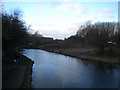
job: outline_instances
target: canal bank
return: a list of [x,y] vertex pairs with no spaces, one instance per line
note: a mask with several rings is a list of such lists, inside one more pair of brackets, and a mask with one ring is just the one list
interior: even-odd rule
[[18,53],[18,54],[20,58],[20,60],[18,64],[14,63],[15,64],[3,64],[2,67],[2,75],[3,75],[2,79],[3,77],[2,82],[2,86],[3,90],[5,88],[9,88],[7,89],[12,88],[31,88],[32,74],[32,67],[34,62],[32,60],[25,56],[20,53]]
[[31,84],[32,80],[32,69],[34,62],[35,61],[33,61],[29,58],[22,54],[20,54],[21,56],[22,62],[20,64],[26,67],[24,74],[24,78],[20,87],[21,88],[32,88],[32,82]]
[[83,51],[79,49],[73,49],[75,48],[71,49],[73,48],[68,49],[64,49],[52,48],[41,48],[39,49],[43,50],[56,53],[61,54],[67,56],[78,58],[82,60],[85,60],[93,62],[105,63],[110,64],[120,64],[120,60],[119,56],[115,57],[114,55],[114,57],[112,56],[102,55],[96,54],[93,52],[84,52],[84,49]]

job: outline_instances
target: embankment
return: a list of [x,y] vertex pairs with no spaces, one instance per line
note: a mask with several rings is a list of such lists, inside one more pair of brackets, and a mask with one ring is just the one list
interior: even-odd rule
[[27,57],[21,54],[20,55],[22,60],[20,64],[26,67],[25,73],[24,74],[24,78],[20,88],[31,88],[32,86],[31,87],[32,75],[32,67],[34,63],[34,61],[33,61]]
[[52,52],[62,54],[64,55],[73,57],[78,58],[82,60],[92,61],[97,62],[105,63],[114,64],[120,64],[120,58],[115,56],[111,56],[103,55],[96,54],[96,52],[95,52],[91,49],[83,49],[69,48],[65,49],[59,48],[61,49],[57,48],[39,48],[41,49]]
[[30,59],[20,53],[16,53],[18,54],[20,59],[19,62],[20,63],[7,64],[3,64],[2,69],[2,76],[3,74],[2,80],[3,78],[2,83],[2,87],[3,89],[8,88],[6,89],[15,88],[31,88],[31,84],[32,76],[31,77],[32,73],[32,67],[34,62]]

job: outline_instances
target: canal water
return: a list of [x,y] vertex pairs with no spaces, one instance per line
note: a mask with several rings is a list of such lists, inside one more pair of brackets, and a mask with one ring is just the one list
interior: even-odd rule
[[31,49],[27,49],[23,51],[24,56],[25,55],[34,61],[32,77],[32,88],[118,88],[120,79],[119,76],[120,67],[117,65],[113,65],[97,63],[90,62],[78,59],[63,55],[50,52],[49,52],[42,50]]

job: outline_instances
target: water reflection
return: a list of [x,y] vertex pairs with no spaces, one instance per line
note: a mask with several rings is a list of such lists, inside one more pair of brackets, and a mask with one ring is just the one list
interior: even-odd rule
[[96,63],[92,63],[85,61],[80,60],[75,58],[73,58],[66,56],[58,54],[48,52],[41,50],[37,50],[29,49],[31,50],[26,50],[25,49],[24,54],[30,58],[35,61],[35,63],[33,69],[33,79],[32,84],[33,88],[113,88],[118,87],[118,70],[119,70],[117,66],[115,65],[104,64]]

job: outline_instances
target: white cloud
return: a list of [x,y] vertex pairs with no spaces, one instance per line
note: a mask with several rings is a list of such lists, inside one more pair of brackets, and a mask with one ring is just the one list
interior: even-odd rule
[[80,14],[85,12],[85,10],[82,4],[78,3],[64,3],[60,4],[56,7],[60,10],[63,10],[69,12],[77,14]]
[[38,31],[44,35],[45,36],[51,36],[55,38],[63,38],[73,35],[75,35],[81,23],[82,23],[80,19],[80,21],[78,20],[74,20],[70,19],[72,20],[68,19],[56,19],[52,18],[54,19],[48,19],[38,22],[34,22],[28,21],[27,23],[32,25],[31,28],[32,29],[35,31],[33,32]]
[[[53,17],[53,16],[49,18],[41,19],[42,20],[38,19],[33,21],[27,20],[28,21],[27,23],[32,25],[32,27],[31,28],[35,30],[33,31],[38,31],[44,35],[45,36],[50,36],[56,38],[63,38],[73,35],[75,35],[77,31],[80,26],[81,25],[85,24],[83,23],[89,20],[93,21],[96,22],[94,21],[99,21],[98,19],[102,19],[100,21],[105,20],[107,20],[104,18],[108,18],[109,21],[111,16],[112,17],[113,17],[113,13],[112,15],[113,9],[111,8],[103,8],[94,16],[88,16],[84,18],[78,17],[80,18],[67,18],[67,17],[62,19],[60,18]],[[75,13],[77,15],[81,14],[79,13],[83,13],[85,12],[85,8],[81,5],[83,4],[77,3],[62,3],[57,6],[55,7],[59,10],[66,11],[66,12],[70,12],[70,14]],[[73,17],[75,17],[74,15]]]
[[38,19],[34,21],[31,21],[31,19],[27,19],[27,24],[33,25],[31,26],[31,30],[32,29],[35,31],[33,32],[38,31],[44,35],[45,36],[50,36],[56,38],[63,38],[73,35],[75,35],[81,24],[82,26],[86,21],[90,20],[93,21],[94,17],[90,17],[89,15],[89,17],[76,19],[74,18],[63,18],[65,19],[50,17],[52,18],[42,19],[44,20]]

